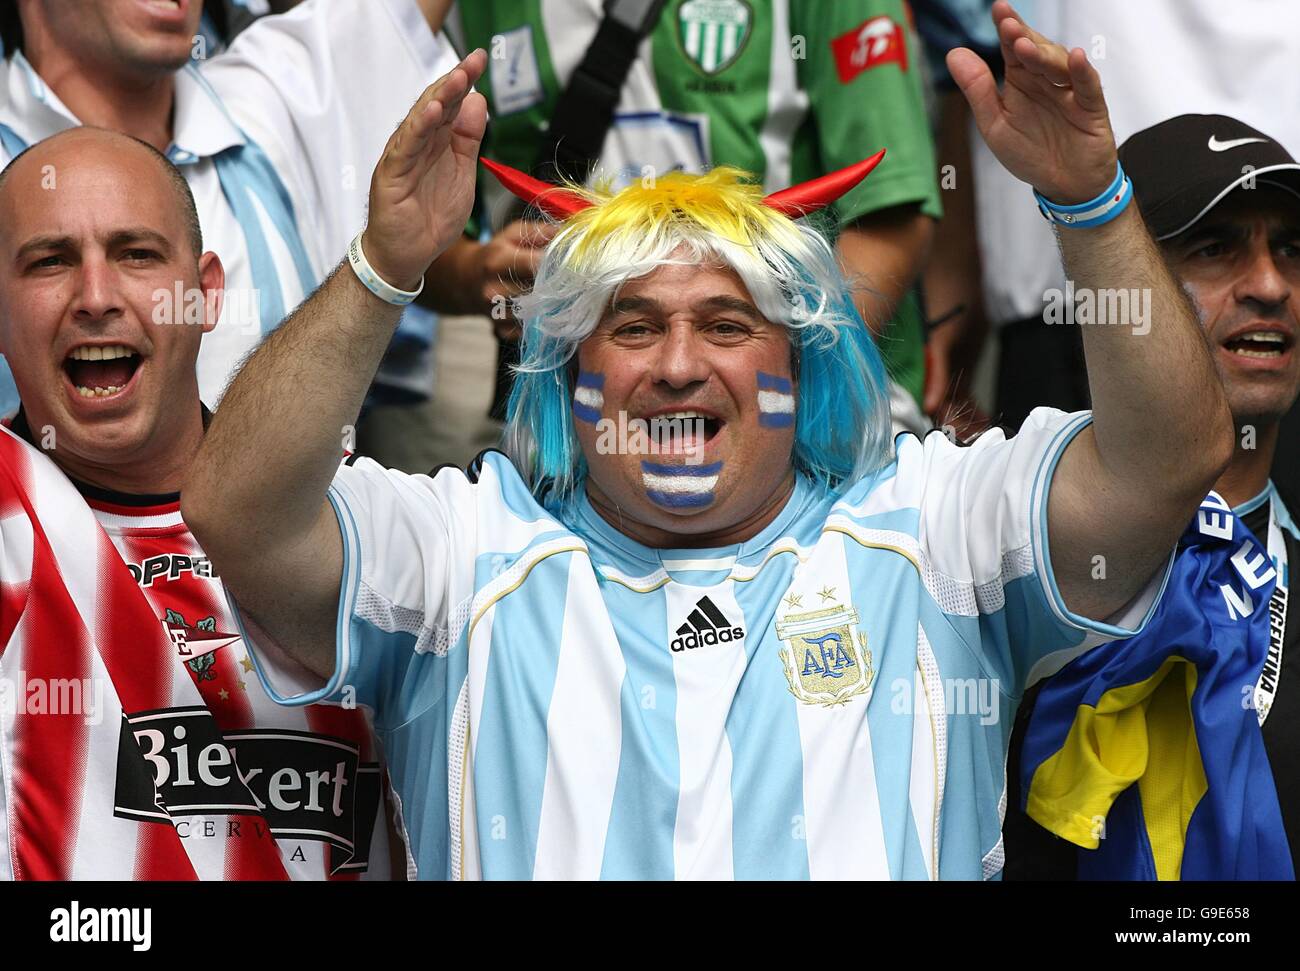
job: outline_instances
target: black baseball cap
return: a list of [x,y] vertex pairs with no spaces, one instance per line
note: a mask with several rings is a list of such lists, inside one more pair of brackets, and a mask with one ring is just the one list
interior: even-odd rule
[[1300,197],[1300,166],[1276,140],[1238,120],[1222,115],[1184,114],[1147,128],[1129,137],[1119,149],[1119,161],[1132,182],[1139,210],[1156,240],[1164,240],[1185,232],[1235,189],[1252,179],[1290,191]]

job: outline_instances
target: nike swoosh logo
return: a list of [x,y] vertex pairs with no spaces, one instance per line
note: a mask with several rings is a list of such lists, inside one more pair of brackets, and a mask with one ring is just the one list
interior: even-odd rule
[[1264,138],[1252,137],[1241,138],[1225,141],[1219,141],[1216,136],[1212,135],[1208,143],[1208,147],[1211,151],[1220,152],[1226,151],[1246,144],[1255,143],[1262,143],[1268,141]]

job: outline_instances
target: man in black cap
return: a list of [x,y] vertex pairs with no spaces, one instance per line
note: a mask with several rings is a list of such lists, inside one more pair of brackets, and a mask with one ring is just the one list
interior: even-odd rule
[[[1300,164],[1275,140],[1235,119],[1219,115],[1186,115],[1162,122],[1130,137],[1119,150],[1120,163],[1131,179],[1140,211],[1170,266],[1198,310],[1237,428],[1234,459],[1213,487],[1268,551],[1278,576],[1270,656],[1252,702],[1263,717],[1263,737],[1292,851],[1300,845],[1300,652],[1295,643],[1300,634],[1295,597],[1287,599],[1288,565],[1300,557],[1297,528],[1270,475],[1283,422],[1300,392]],[[1040,828],[1020,808],[1020,752],[1041,683],[1024,698],[1012,741],[1008,766],[1009,810],[1005,824],[1008,879],[1073,879],[1079,857],[1075,847]]]

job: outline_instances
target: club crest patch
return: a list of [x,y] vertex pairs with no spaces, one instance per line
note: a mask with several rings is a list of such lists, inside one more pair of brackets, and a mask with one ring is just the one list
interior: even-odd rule
[[857,630],[858,612],[851,606],[841,605],[799,614],[788,614],[777,619],[776,634],[787,645],[779,651],[790,692],[802,703],[827,707],[842,705],[867,692],[873,679],[872,657],[868,649],[866,636]]
[[731,66],[740,55],[751,33],[753,18],[749,4],[741,0],[687,0],[678,10],[678,24],[682,48],[695,64],[708,75],[716,75]]

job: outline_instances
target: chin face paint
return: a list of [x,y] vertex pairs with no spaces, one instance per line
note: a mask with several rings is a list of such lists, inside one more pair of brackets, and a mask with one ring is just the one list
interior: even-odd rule
[[642,460],[643,480],[648,498],[657,505],[671,509],[695,508],[709,505],[714,500],[716,487],[722,465],[721,461],[705,465],[666,465]]
[[575,386],[573,404],[573,414],[578,420],[595,425],[600,419],[603,406],[603,396],[604,374],[580,371]]
[[759,409],[759,425],[769,428],[788,428],[794,424],[795,410],[795,402],[792,382],[788,379],[759,371],[757,375],[757,394]]

